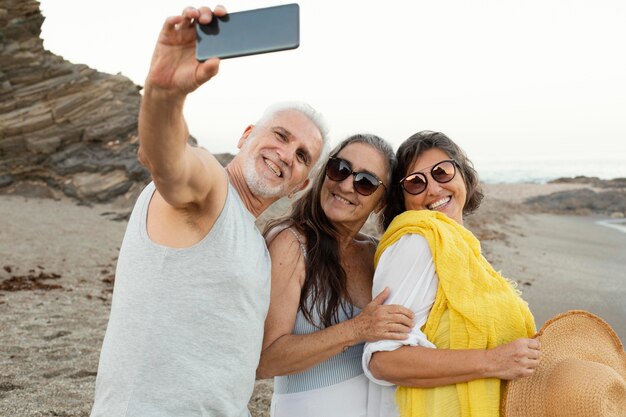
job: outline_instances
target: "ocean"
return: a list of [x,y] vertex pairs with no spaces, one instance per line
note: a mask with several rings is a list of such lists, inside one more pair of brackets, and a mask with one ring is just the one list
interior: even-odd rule
[[[626,178],[626,158],[610,158],[606,159],[579,158],[561,159],[546,159],[488,160],[473,161],[482,182],[490,184],[506,183],[510,184],[519,183],[546,183],[557,178],[583,176],[603,179]],[[607,227],[626,233],[626,218],[601,220],[596,223],[602,226]]]
[[608,227],[626,233],[626,219],[621,218],[623,219],[614,219],[597,221],[596,223],[602,226]]
[[479,160],[473,159],[474,165],[479,174],[481,181],[492,184],[503,183],[546,183],[552,180],[563,177],[574,177],[578,176],[597,177],[603,179],[626,178],[626,157],[621,158],[611,157],[601,159],[585,158],[564,158],[507,159],[491,160],[487,159]]

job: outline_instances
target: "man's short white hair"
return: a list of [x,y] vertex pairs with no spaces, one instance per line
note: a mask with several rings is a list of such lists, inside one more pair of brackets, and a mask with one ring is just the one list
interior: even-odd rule
[[286,111],[296,111],[306,116],[317,128],[320,132],[322,140],[322,148],[318,159],[309,172],[308,178],[313,179],[327,158],[329,150],[328,134],[329,130],[328,125],[322,114],[316,110],[310,105],[306,103],[297,101],[276,102],[268,107],[267,107],[260,119],[255,124],[261,126],[265,124],[277,114]]

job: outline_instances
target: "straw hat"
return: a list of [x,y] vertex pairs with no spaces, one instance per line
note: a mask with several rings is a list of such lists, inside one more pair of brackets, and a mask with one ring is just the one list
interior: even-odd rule
[[535,337],[541,342],[541,357],[538,368],[532,376],[511,381],[507,385],[502,404],[502,415],[506,417],[551,417],[564,416],[571,417],[626,416],[626,353],[621,342],[616,334],[604,320],[586,311],[568,311],[547,321]]

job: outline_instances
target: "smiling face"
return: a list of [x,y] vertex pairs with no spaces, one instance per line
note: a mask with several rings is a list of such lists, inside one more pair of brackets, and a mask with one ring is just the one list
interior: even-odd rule
[[435,210],[443,213],[460,224],[463,225],[463,208],[465,204],[467,196],[467,192],[466,187],[459,169],[456,170],[456,174],[452,180],[446,183],[439,183],[433,179],[430,171],[432,167],[442,161],[451,159],[447,153],[438,148],[432,148],[425,151],[414,161],[405,174],[406,175],[416,172],[424,173],[428,182],[426,190],[416,196],[403,191],[406,210]]
[[[372,211],[381,210],[386,188],[381,185],[370,195],[365,196],[356,192],[353,185],[354,175],[350,175],[342,181],[334,181],[325,176],[320,195],[321,208],[332,223],[345,225],[349,227],[360,228]],[[388,188],[388,169],[386,160],[382,153],[373,147],[364,143],[356,142],[348,145],[335,156],[350,162],[353,172],[361,172],[366,171],[378,177]]]
[[243,161],[243,173],[247,184],[254,195],[264,198],[279,198],[300,190],[306,185],[306,181],[310,171],[319,157],[323,147],[322,135],[316,125],[306,115],[294,110],[287,110],[276,113],[272,118],[260,125],[248,127],[240,141],[241,150],[240,154]]

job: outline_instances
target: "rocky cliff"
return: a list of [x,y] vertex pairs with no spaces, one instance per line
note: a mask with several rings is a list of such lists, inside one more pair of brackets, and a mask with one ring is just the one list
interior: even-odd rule
[[38,2],[34,0],[3,0],[0,4],[0,188],[3,192],[44,196],[67,195],[83,201],[109,201],[135,191],[149,179],[148,173],[136,160],[137,140],[137,120],[141,88],[122,75],[112,75],[101,73],[84,65],[75,65],[45,50],[40,34],[43,21]]

